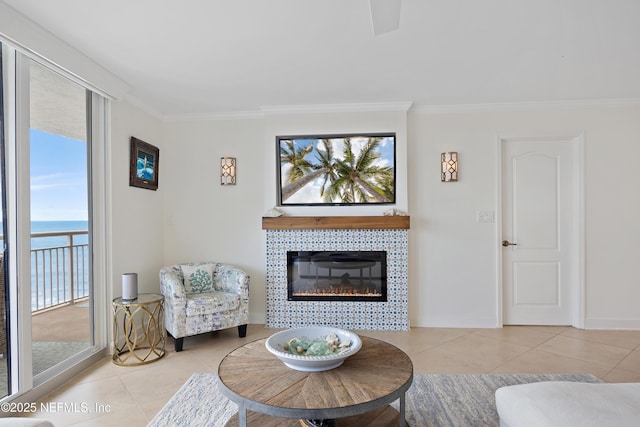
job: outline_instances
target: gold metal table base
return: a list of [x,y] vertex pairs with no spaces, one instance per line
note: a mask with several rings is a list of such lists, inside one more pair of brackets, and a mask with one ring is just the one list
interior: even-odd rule
[[122,366],[137,366],[153,362],[163,357],[165,353],[166,332],[164,326],[164,296],[156,294],[140,294],[136,300],[128,301],[117,298],[113,300],[113,335],[115,348],[112,360],[114,364]]

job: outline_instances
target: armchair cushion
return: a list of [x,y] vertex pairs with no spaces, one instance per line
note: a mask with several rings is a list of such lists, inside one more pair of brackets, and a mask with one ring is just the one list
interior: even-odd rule
[[224,312],[238,309],[240,302],[240,295],[226,292],[205,292],[207,293],[193,294],[188,295],[187,300],[186,313],[188,317],[216,313]]
[[214,265],[212,264],[191,265],[187,264],[180,265],[184,279],[184,287],[187,294],[209,292],[213,290],[213,273]]

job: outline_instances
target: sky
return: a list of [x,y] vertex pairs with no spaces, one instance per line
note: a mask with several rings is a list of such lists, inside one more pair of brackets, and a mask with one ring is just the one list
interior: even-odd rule
[[31,221],[45,221],[88,220],[87,181],[87,161],[86,142],[48,133],[31,128],[30,138],[31,164]]

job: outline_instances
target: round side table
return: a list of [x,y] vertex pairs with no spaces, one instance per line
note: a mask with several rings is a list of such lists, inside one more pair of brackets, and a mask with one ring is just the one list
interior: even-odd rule
[[113,337],[115,349],[112,360],[114,364],[122,366],[137,366],[153,362],[163,357],[165,353],[166,332],[164,326],[164,296],[158,294],[145,293],[139,294],[136,300],[124,300],[120,297],[114,299],[112,303],[113,313]]

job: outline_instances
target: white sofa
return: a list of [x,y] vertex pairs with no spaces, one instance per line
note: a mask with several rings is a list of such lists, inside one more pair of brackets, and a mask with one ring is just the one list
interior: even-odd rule
[[640,426],[640,383],[588,383],[557,381],[549,381],[501,387],[495,393],[496,404],[501,427],[613,427]]

